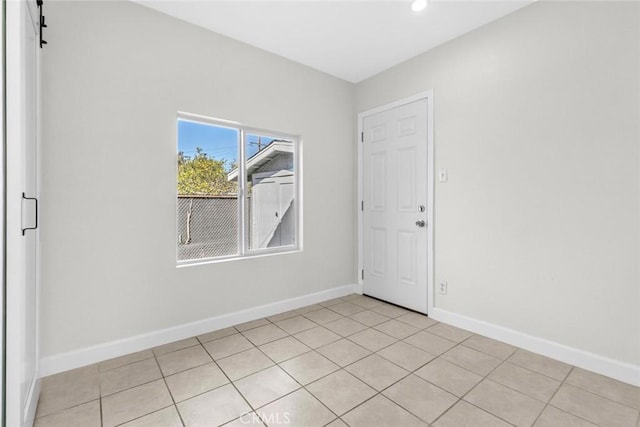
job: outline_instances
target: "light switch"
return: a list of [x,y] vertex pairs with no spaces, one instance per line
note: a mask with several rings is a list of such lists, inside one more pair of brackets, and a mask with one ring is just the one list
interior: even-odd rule
[[448,181],[448,173],[447,169],[440,169],[439,172],[439,182],[443,183]]

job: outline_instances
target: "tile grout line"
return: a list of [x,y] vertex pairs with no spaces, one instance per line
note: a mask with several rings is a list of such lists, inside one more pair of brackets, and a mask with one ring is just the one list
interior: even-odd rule
[[[161,374],[161,378],[157,378],[153,380],[146,382],[140,384],[108,395],[103,397],[109,397],[128,390],[157,381],[162,379],[164,383],[168,393],[172,400],[173,404],[155,410],[133,418],[116,425],[117,426],[121,426],[132,421],[137,420],[144,417],[171,407],[175,407],[183,427],[184,427],[184,423],[176,406],[175,401],[169,388],[166,382],[164,374],[161,369],[155,353],[150,349],[152,352],[157,367]],[[141,361],[149,360],[152,358],[148,358]],[[196,347],[195,346],[185,347],[186,348]],[[178,349],[174,351],[182,350],[183,349]],[[102,395],[100,399],[102,401]],[[134,363],[141,362],[139,361]],[[102,403],[101,408],[102,410]]]
[[[510,361],[511,357],[519,350],[525,350],[519,347],[510,346],[516,348],[506,359],[501,359],[503,361],[480,381],[460,399],[460,401],[484,380],[491,381],[520,394],[541,403],[546,404],[536,418],[537,421],[548,405],[549,406],[588,422],[596,424],[592,421],[590,421],[576,415],[557,408],[551,404],[551,401],[555,395],[565,383],[571,373],[575,368],[575,366],[567,365],[571,368],[561,381],[542,373],[517,364]],[[558,386],[547,402],[543,401],[526,393],[494,380],[488,377],[496,370],[506,363],[513,365],[532,373],[537,374],[549,379],[560,382]],[[615,401],[606,397],[577,386],[573,386],[583,391],[604,399],[627,407],[631,409],[635,409],[628,406],[621,402]],[[499,358],[488,353],[471,347],[465,346],[466,347],[492,357],[499,359]],[[485,337],[476,333],[458,344],[464,346],[464,343],[470,339],[475,335]],[[477,407],[478,408],[495,416],[495,415],[465,400],[465,402]],[[448,362],[468,371],[469,370],[455,363],[456,362]],[[554,361],[556,359],[549,359]]]
[[[292,357],[279,363],[274,360],[260,348],[254,343],[245,336],[246,340],[247,338],[251,344],[267,358],[271,361],[274,365],[264,368],[252,373],[240,378],[234,381],[238,381],[248,377],[276,366],[284,372],[288,376],[294,380],[300,387],[296,388],[296,389],[277,398],[258,407],[254,408],[251,404],[242,393],[236,386],[234,382],[227,375],[222,369],[218,364],[218,366],[223,372],[227,378],[237,391],[247,403],[252,410],[256,414],[264,424],[264,421],[256,411],[261,408],[263,408],[268,405],[300,390],[303,389],[306,391],[316,400],[322,405],[327,408],[330,412],[336,416],[336,419],[340,417],[336,414],[321,401],[314,395],[310,391],[306,389],[305,385],[301,384],[297,379],[292,377],[290,373],[280,366],[280,364],[286,361],[305,354],[316,351],[316,349],[311,348],[308,346],[311,349],[308,351]],[[282,330],[288,335],[262,344],[260,345],[265,345],[285,338],[290,337],[297,341],[302,342],[289,332]],[[325,357],[319,353],[318,353],[320,356]],[[268,321],[271,320],[264,318]],[[314,322],[310,319],[306,319],[311,321]],[[265,324],[260,326],[266,326]],[[271,322],[276,326],[275,323]],[[316,328],[312,327],[311,329]],[[334,420],[330,421],[333,422]],[[239,354],[240,353],[234,353]],[[226,357],[232,357],[231,356]],[[317,325],[320,326],[322,325]],[[251,328],[254,329],[256,328]],[[299,331],[302,332],[304,331]],[[215,363],[215,358],[214,361]],[[217,361],[216,364],[217,366]],[[336,372],[338,371],[333,371]]]
[[[635,411],[640,412],[640,409],[633,407],[630,406],[625,403],[618,401],[612,399],[606,396],[603,396],[590,390],[585,389],[581,387],[570,383],[566,383],[566,385],[580,390],[584,392],[592,395],[612,403],[614,403],[627,408]],[[569,372],[572,372],[574,367],[572,365],[572,370]],[[564,384],[565,380],[563,380]],[[568,374],[567,377],[568,379]]]
[[[529,351],[521,348],[517,348],[516,351],[505,360],[507,362],[518,367],[537,374],[541,375],[545,377],[556,381],[563,382],[564,378],[560,380],[545,373],[537,371],[532,368],[525,366],[523,366],[509,359],[511,359],[519,350]],[[571,372],[575,366],[564,363],[554,359],[548,358],[545,356],[536,353],[528,352],[537,356],[543,357],[556,362],[563,363],[570,367],[569,372]],[[566,379],[566,374],[565,377]]]
[[638,418],[640,421],[640,412],[638,409],[630,407],[623,403],[610,399],[606,397],[566,382],[573,371],[576,367],[572,366],[572,368],[566,376],[562,381],[560,386],[549,401],[547,405],[552,407],[560,411],[576,417],[580,419],[596,425],[601,426],[597,422],[590,420],[584,418],[580,416],[567,411],[565,409],[554,406],[551,402],[557,393],[563,385],[567,385],[578,389],[582,391],[601,398],[610,402],[618,404],[634,410],[638,412]]
[[[325,407],[333,414],[337,417],[335,418],[341,420],[341,415],[339,415],[329,408],[308,389],[306,388],[310,385],[320,381],[325,378],[342,370],[343,370],[347,373],[365,384],[373,389],[376,393],[368,399],[367,399],[354,407],[350,409],[344,414],[341,414],[344,415],[352,411],[358,407],[379,394],[381,394],[381,392],[379,392],[368,384],[364,382],[350,372],[346,370],[346,366],[347,367],[358,362],[363,359],[377,353],[368,349],[366,350],[371,351],[371,353],[349,364],[344,366],[344,367],[337,364],[333,361],[317,351],[320,348],[338,341],[342,339],[349,339],[346,337],[342,337],[342,336],[338,339],[330,342],[316,348],[310,348],[312,349],[308,352],[302,354],[305,354],[312,352],[312,351],[316,353],[322,357],[325,358],[337,366],[338,366],[338,369],[320,377],[315,379],[307,384],[305,385],[301,385],[301,387],[318,401]],[[279,363],[276,363],[278,367],[279,367],[287,373],[287,375],[292,376],[282,367],[281,367]],[[362,347],[361,345],[350,340],[349,341],[351,342],[355,345]],[[396,339],[396,341],[389,345],[392,345],[399,341],[399,340]],[[399,381],[407,377],[405,376],[404,376],[397,381]],[[344,318],[348,318],[348,316],[340,315]],[[295,356],[290,359],[287,360],[290,360],[299,356]],[[367,329],[372,329],[372,327],[368,326]],[[280,400],[283,396],[275,400]],[[335,419],[334,419],[328,424],[335,421]],[[292,335],[291,335],[290,336],[294,338],[296,337]],[[383,346],[380,350],[384,348],[387,348]],[[406,369],[402,368],[402,369],[406,371]],[[394,362],[388,361],[392,363]],[[265,356],[269,357],[268,355]],[[289,393],[290,394],[294,392]],[[338,320],[340,319],[335,319]],[[285,361],[281,362],[282,363]]]
[[[265,426],[266,424],[260,415],[256,411],[251,404],[247,399],[240,391],[235,384],[214,358],[210,355],[206,349],[205,350],[207,353],[212,358],[213,362],[223,374],[227,379],[229,383],[245,402],[250,409],[251,407],[251,412],[255,414]],[[235,419],[225,421],[224,425],[232,421],[237,418],[234,418]],[[242,413],[238,418],[242,418],[247,413]],[[213,390],[208,390],[201,395],[207,393]],[[257,347],[252,342],[251,344],[257,349]],[[214,390],[223,387],[224,385],[221,386],[214,389]],[[193,399],[193,397],[190,398],[185,400]]]
[[[347,411],[343,414],[337,417],[346,424],[348,424],[343,420],[342,420],[342,416],[352,412],[366,403],[371,400],[380,395],[384,398],[390,400],[394,404],[406,411],[413,416],[420,420],[425,421],[418,417],[412,412],[408,410],[401,405],[385,396],[383,392],[411,375],[416,371],[420,369],[429,363],[434,359],[421,365],[413,371],[410,371],[379,355],[378,352],[391,346],[409,337],[438,324],[439,322],[435,324],[429,326],[425,328],[418,328],[419,330],[403,339],[398,339],[378,330],[374,327],[391,320],[395,320],[397,318],[391,318],[376,325],[371,326],[365,325],[369,329],[373,329],[396,340],[394,342],[375,351],[373,351],[361,345],[356,342],[351,340],[347,337],[342,337],[345,339],[360,347],[365,348],[372,353],[368,355],[342,367],[337,370],[330,373],[311,382],[303,387],[306,389],[306,387],[323,379],[339,371],[343,370],[347,373],[368,386],[376,392],[375,394],[361,402],[357,405]],[[347,370],[346,368],[372,355],[376,355],[402,369],[407,372],[407,375],[403,375],[402,377],[390,384],[386,387],[379,391],[356,376]],[[310,394],[314,394],[309,390],[307,390]],[[351,335],[355,335],[359,333],[358,332]],[[400,315],[395,317],[399,317],[405,314]],[[348,316],[344,316],[345,318],[349,318]],[[353,320],[357,322],[358,320],[352,319]],[[312,350],[317,352],[317,349]],[[352,315],[358,314],[357,312]],[[362,311],[370,310],[366,309]],[[440,356],[436,356],[437,359]],[[367,331],[365,330],[359,332]],[[418,350],[425,351],[420,349]],[[426,352],[424,353],[431,354]],[[331,343],[325,344],[327,345]],[[409,343],[405,343],[409,345]],[[318,352],[322,356],[322,354]],[[439,388],[441,387],[435,386]]]
[[[100,393],[101,393],[99,398],[101,399],[110,397],[123,392],[128,391],[140,386],[149,384],[155,381],[157,381],[163,378],[164,376],[161,369],[158,367],[161,377],[156,378],[146,381],[140,383],[117,391],[109,394],[104,395],[103,396],[101,390]],[[194,369],[202,365],[197,366],[192,368],[187,369],[189,370]],[[149,360],[151,359],[147,359],[145,360]],[[157,361],[156,359],[156,363],[157,365]]]
[[[161,374],[163,382],[171,398],[173,405],[172,405],[175,409],[181,422],[183,427],[186,425],[183,419],[182,415],[178,409],[174,396],[170,389],[166,380],[166,377],[162,369],[158,360],[158,357],[155,352],[152,351],[156,364]],[[203,349],[206,353],[206,351],[202,345],[203,344],[199,344]],[[199,342],[199,341],[196,337],[196,341]],[[178,351],[180,350],[175,350]]]
[[104,426],[104,416],[103,407],[102,384],[102,380],[103,374],[100,370],[99,364],[98,366],[98,391],[99,397],[98,397],[100,404],[100,418],[101,426]]
[[[323,379],[332,374],[341,370],[343,370],[368,386],[373,389],[376,393],[370,397],[366,399],[357,405],[350,409],[339,417],[342,421],[342,416],[347,414],[353,411],[367,402],[379,395],[382,395],[382,397],[389,400],[394,404],[398,406],[412,415],[418,419],[424,421],[423,419],[419,417],[411,411],[401,405],[383,394],[386,390],[405,379],[411,375],[415,375],[415,372],[431,362],[441,356],[437,356],[433,359],[421,365],[412,371],[408,370],[401,366],[381,356],[377,353],[382,350],[401,341],[396,338],[396,341],[388,346],[383,347],[376,351],[372,351],[370,354],[347,365],[335,371],[317,379],[307,385],[307,386]],[[372,355],[376,355],[402,369],[408,373],[379,391],[350,372],[346,368]],[[443,391],[453,395],[453,394],[437,385],[433,384],[430,382],[428,383],[432,385]],[[420,330],[427,329],[432,326],[435,326],[435,324],[428,327]],[[417,377],[423,380],[429,382],[418,376]],[[430,353],[424,352],[431,355],[434,355]],[[355,341],[354,344],[359,345]],[[368,328],[373,329],[373,326]],[[420,349],[418,350],[425,351]],[[418,333],[418,331],[414,333]],[[370,351],[372,350],[366,349]]]
[[[639,420],[640,418],[640,410],[629,406],[621,402],[616,401],[600,395],[589,390],[584,389],[575,385],[568,383],[566,383],[566,379],[568,379],[569,375],[576,367],[572,367],[572,369],[567,376],[562,382],[561,386],[564,385],[575,388],[581,391],[615,404],[619,405],[632,410],[639,413]],[[594,421],[587,420],[575,414],[569,412],[564,409],[557,407],[550,403],[550,400],[549,405],[556,409],[560,410],[571,415],[589,422],[593,424],[598,424]],[[559,386],[558,390],[561,388]]]
[[98,400],[99,404],[100,426],[102,427],[104,426],[103,419],[103,409],[102,404],[102,400],[101,396]]
[[[175,408],[175,405],[170,405],[155,410],[146,414],[130,419],[121,423],[115,425],[114,427],[118,427],[123,426],[130,422],[138,420],[145,417],[156,413],[169,408]],[[177,409],[176,407],[176,412],[178,412]],[[182,419],[181,422],[182,424]],[[184,427],[184,423],[183,426]]]
[[[384,398],[390,401],[418,419],[424,422],[424,420],[416,415],[412,412],[405,408],[401,405],[382,393],[387,390],[403,380],[414,374],[418,370],[429,363],[434,359],[420,366],[414,370],[410,371],[381,356],[377,354],[377,352],[372,352],[371,354],[366,356],[363,358],[346,365],[341,369],[343,370],[368,386],[377,392],[372,396],[366,399],[343,414],[341,415],[345,415],[353,411],[367,402],[371,400],[380,395]],[[387,361],[407,371],[407,375],[403,375],[402,377],[380,390],[375,389],[370,385],[347,370],[346,371],[346,367],[350,366],[372,355],[377,355]],[[386,346],[377,351],[380,351],[388,347],[390,346]],[[447,391],[435,385],[433,385],[444,391]],[[400,341],[399,339],[396,343]]]
[[40,416],[35,417],[34,420],[35,420],[52,416],[52,415],[56,415],[62,412],[77,408],[83,405],[85,405],[92,402],[98,401],[101,406],[101,398],[99,395],[97,398],[82,402],[82,403],[75,404],[72,406],[61,409],[52,413]]
[[[169,394],[172,400],[173,404],[150,412],[126,421],[118,425],[122,425],[132,421],[174,406],[182,424],[184,425],[181,415],[177,409],[177,404],[166,381],[166,377],[160,366],[157,354],[153,352],[153,348],[149,349],[152,353],[157,367],[160,373],[161,377],[136,385],[105,396],[100,396],[106,398],[131,389],[157,381],[162,379]],[[183,371],[179,371],[168,376],[176,375],[191,370],[196,369],[207,364],[205,364],[192,367]],[[195,347],[196,345],[182,348],[160,355],[161,356],[186,349]],[[151,358],[141,360],[143,361],[150,360]],[[138,363],[142,361],[138,361],[132,363]]]
[[[535,424],[540,418],[544,412],[550,405],[550,403],[565,383],[566,379],[568,379],[571,372],[573,372],[574,367],[573,366],[565,377],[560,383],[560,385],[559,385],[543,408],[534,421],[532,425],[536,425]],[[570,414],[573,415],[575,414]],[[582,417],[577,417],[580,418]]]
[[[505,363],[505,360],[497,359],[502,361],[498,365],[485,375],[483,376],[475,372],[469,371],[473,373],[482,377],[483,378],[474,385],[474,386],[461,396],[460,396],[456,402],[440,414],[433,422],[434,423],[438,421],[441,418],[460,402],[463,401],[468,404],[505,422],[510,425],[514,425],[514,424],[497,415],[474,404],[464,399],[468,395],[475,389],[484,381],[488,379],[488,376]],[[468,337],[468,338],[459,343],[455,346],[449,350],[447,352],[459,346],[463,346],[463,343],[472,337]],[[446,358],[444,360],[450,363],[463,369],[466,369],[452,362],[449,362]],[[487,354],[482,352],[480,353]]]
[[[275,364],[275,365],[269,367],[255,373],[263,371],[272,367],[276,366],[284,372],[288,376],[294,380],[300,387],[267,403],[255,409],[254,408],[254,412],[261,408],[263,408],[275,402],[300,390],[304,390],[308,393],[317,401],[339,419],[339,416],[329,408],[319,399],[310,391],[306,389],[306,386],[301,383],[295,378],[278,363],[274,360],[267,354],[258,347],[256,347],[261,353]],[[300,355],[292,357],[290,360],[301,355],[309,353],[316,350],[312,348],[309,352],[306,352]],[[293,335],[289,334],[289,336],[295,339]],[[249,375],[242,378],[245,378],[254,374]],[[336,420],[334,418],[330,423]],[[319,353],[318,353],[320,356],[325,357]],[[239,394],[241,392],[238,390]]]
[[[463,399],[470,393],[490,375],[503,364],[506,360],[503,360],[494,368],[488,373],[484,377],[476,372],[470,370],[446,359],[442,359],[458,367],[474,374],[483,377],[476,384],[460,397],[456,396],[459,399],[456,402],[440,414],[433,422],[434,423],[437,421],[448,412],[461,401],[471,405],[482,411],[491,415],[513,426],[513,424],[496,415],[468,401]],[[465,339],[452,348],[441,354],[438,358],[447,352],[459,346],[465,346],[462,344],[476,334],[471,336]],[[486,355],[488,355],[487,353],[481,352]],[[433,384],[430,381],[426,380],[431,384]],[[497,358],[495,359],[502,360]],[[495,356],[489,355],[493,357]]]
[[[531,373],[539,375],[551,380],[558,381],[558,380],[528,368],[510,362],[509,359],[517,352],[518,348],[517,348],[508,356],[504,359],[497,357],[485,352],[464,345],[464,343],[477,334],[476,333],[459,344],[465,347],[495,358],[501,360],[501,363],[482,379],[494,382],[502,386],[546,405],[549,401],[544,401],[530,395],[520,390],[518,390],[506,384],[504,384],[489,377],[493,372],[499,369],[502,365],[509,364],[521,368]],[[561,386],[564,380],[562,380],[554,392],[549,400],[550,401]],[[449,362],[463,369],[467,369],[458,365],[454,362],[449,361]],[[564,378],[568,377],[568,375]]]
[[[517,393],[522,395],[535,401],[546,405],[548,402],[532,396],[529,394],[520,390],[518,390],[508,385],[495,380],[496,379],[486,377],[482,379],[485,380],[492,382],[510,390]],[[552,395],[552,397],[553,397],[561,385],[562,383],[556,388],[556,389]],[[503,361],[498,367],[502,366],[505,363],[509,363],[505,361]]]
[[[152,359],[154,357],[152,356],[144,359],[125,364],[114,368],[107,369],[103,371],[99,371],[100,374],[112,371],[129,366],[133,365],[133,364],[141,362]],[[97,364],[104,363],[102,362],[97,362]],[[67,372],[71,372],[69,371],[64,371]]]
[[[93,364],[98,365],[98,373],[108,372],[114,370],[150,359],[154,357],[153,353],[151,349],[155,347],[151,347],[137,352],[126,354],[122,356],[101,361],[95,363]],[[115,367],[102,370],[100,369],[100,365],[107,362],[121,358],[127,357],[137,353],[140,353],[148,351],[152,353],[152,355],[148,357],[123,364]],[[51,375],[52,376],[58,375],[62,373],[73,371],[74,369],[71,370],[62,372],[57,374]],[[81,369],[84,367],[74,368],[77,369]],[[91,366],[90,364],[86,366]]]
[[[564,384],[576,367],[572,365],[567,365],[571,368],[561,381],[558,379],[524,366],[517,364],[509,359],[519,350],[525,350],[517,347],[516,350],[506,359],[503,362],[525,370],[531,373],[543,376],[545,378],[559,382],[559,384],[549,400],[546,402],[521,391],[515,389],[507,385],[491,379],[488,380],[495,382],[505,387],[520,393],[540,402],[545,403],[545,408],[549,405],[557,409],[560,409],[550,404],[551,401],[555,395]],[[611,399],[607,397],[573,384],[567,383],[566,384],[575,388],[601,398],[610,402],[618,404],[634,410],[639,411],[638,409],[629,406],[624,403]],[[555,359],[548,358],[551,360],[556,361]],[[563,410],[562,410],[564,413],[569,413]],[[531,353],[534,354],[538,353]],[[640,411],[639,416],[640,418]],[[545,357],[545,356],[539,355]]]
[[[310,348],[309,349],[309,350],[299,354],[297,354],[293,356],[283,360],[279,362],[277,362],[269,356],[267,355],[270,359],[274,361],[275,364],[280,365],[280,364],[288,361],[300,356],[304,355],[313,351],[315,350]],[[263,351],[263,353],[265,352],[261,349],[259,350]]]
[[[522,366],[510,360],[511,355],[508,359],[505,359],[505,363],[506,362],[512,365],[525,370],[532,373],[540,375],[546,378],[546,379],[550,379],[561,383],[565,380],[564,379],[560,380],[558,379],[537,371],[529,367]],[[575,367],[571,365],[570,364],[570,368],[569,372]]]

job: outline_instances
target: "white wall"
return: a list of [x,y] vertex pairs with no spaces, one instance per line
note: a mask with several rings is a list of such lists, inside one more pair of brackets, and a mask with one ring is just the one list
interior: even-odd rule
[[449,182],[435,185],[435,280],[448,280],[448,295],[436,295],[436,307],[623,362],[640,365],[639,193],[640,5],[636,2],[539,2],[356,85],[356,109],[357,113],[429,89],[434,89],[435,169],[448,168]]
[[[42,352],[45,357],[355,282],[354,161],[353,85],[129,2],[50,2],[47,6],[47,47],[43,51],[42,278],[43,332]],[[247,125],[301,135],[304,142],[304,252],[293,254],[176,269],[175,236],[176,114],[178,110],[242,122]]]

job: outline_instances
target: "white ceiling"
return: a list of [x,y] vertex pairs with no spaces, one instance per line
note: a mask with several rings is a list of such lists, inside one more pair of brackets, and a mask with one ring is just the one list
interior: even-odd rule
[[135,0],[136,2],[181,19],[354,83],[358,82],[529,4],[536,0],[468,1],[432,0],[426,10],[420,13],[411,12],[409,0],[370,1],[356,0],[326,0],[322,1],[296,0],[285,1],[205,0]]

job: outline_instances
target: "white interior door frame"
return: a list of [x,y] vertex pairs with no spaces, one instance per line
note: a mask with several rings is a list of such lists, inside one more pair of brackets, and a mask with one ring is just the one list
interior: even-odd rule
[[362,272],[364,268],[364,236],[363,229],[364,219],[362,207],[362,203],[364,196],[363,175],[364,171],[363,164],[363,126],[365,118],[401,106],[421,100],[427,100],[427,163],[428,167],[427,176],[427,280],[427,314],[431,313],[433,308],[434,294],[434,223],[433,215],[434,209],[434,182],[435,176],[433,118],[433,89],[371,109],[358,114],[357,153],[357,204],[358,254],[357,259],[358,265],[357,276],[358,293],[363,293],[363,279]]

